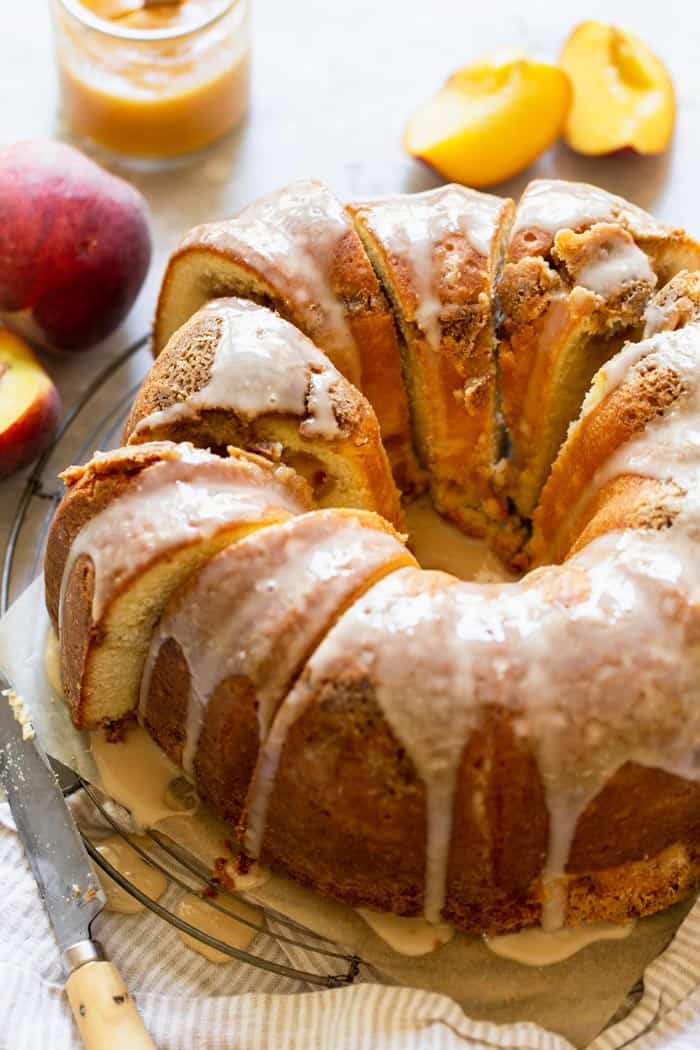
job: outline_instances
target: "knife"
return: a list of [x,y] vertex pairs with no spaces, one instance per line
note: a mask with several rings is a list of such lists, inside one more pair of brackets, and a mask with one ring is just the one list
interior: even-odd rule
[[93,866],[47,758],[27,723],[22,726],[10,702],[17,697],[0,674],[0,770],[0,781],[6,792],[18,833],[23,844],[58,944],[67,978],[66,993],[85,1047],[89,1050],[156,1050],[117,968],[106,959],[101,945],[91,937],[90,926],[105,906],[105,898]]

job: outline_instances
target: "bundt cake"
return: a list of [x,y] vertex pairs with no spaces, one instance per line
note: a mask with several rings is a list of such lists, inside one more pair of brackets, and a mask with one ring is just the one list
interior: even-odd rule
[[[700,278],[700,249],[683,231],[664,228],[633,206],[594,187],[538,181],[522,198],[510,233],[511,204],[456,188],[354,205],[347,210],[360,233],[347,241],[377,277],[375,306],[387,293],[395,310],[416,442],[438,506],[466,530],[530,537],[517,556],[530,571],[517,581],[475,583],[419,567],[390,523],[370,512],[381,500],[349,508],[349,492],[370,492],[381,458],[373,409],[351,386],[364,372],[342,378],[320,352],[340,364],[311,323],[327,293],[310,300],[323,251],[307,271],[289,240],[309,245],[315,208],[327,222],[325,190],[302,183],[246,219],[246,250],[207,227],[169,264],[156,335],[163,348],[135,404],[127,429],[129,445],[65,473],[69,488],[48,536],[46,602],[59,634],[65,690],[77,726],[110,726],[135,716],[195,784],[204,802],[236,832],[243,867],[254,859],[351,906],[450,922],[465,932],[496,934],[540,923],[547,928],[650,914],[685,896],[700,880]],[[253,256],[258,227],[265,277],[217,283],[219,246],[235,276]],[[304,272],[295,315],[284,295]],[[317,484],[308,459],[320,463],[329,485]],[[332,258],[338,242],[318,236]]]
[[339,371],[365,394],[377,413],[385,445],[400,488],[407,490],[420,487],[420,476],[414,455],[395,327],[391,309],[342,204],[328,188],[316,181],[302,180],[254,203],[231,220],[196,227],[185,236],[166,268],[156,312],[153,341],[155,354],[159,354],[175,331],[209,299],[235,295],[272,307],[302,331],[325,352]]

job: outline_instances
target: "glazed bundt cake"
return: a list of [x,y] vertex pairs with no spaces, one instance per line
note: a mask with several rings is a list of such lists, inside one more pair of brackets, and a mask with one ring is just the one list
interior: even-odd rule
[[363,396],[299,330],[269,310],[244,300],[222,299],[207,303],[176,332],[158,357],[136,399],[125,429],[124,439],[130,443],[158,440],[189,441],[199,446],[224,449],[231,445],[259,452],[296,469],[310,483],[317,506],[359,507],[376,511],[397,526],[401,523],[400,501],[373,410]]
[[420,476],[414,456],[393,315],[355,231],[340,201],[321,183],[304,179],[251,205],[233,219],[197,227],[187,234],[169,262],[162,284],[154,326],[154,353],[159,354],[175,331],[209,299],[235,295],[272,307],[309,337],[326,354],[341,373],[367,396],[379,419],[384,442],[399,485],[406,490],[420,487]]
[[[515,582],[476,583],[419,567],[391,525],[368,509],[401,519],[371,494],[350,508],[350,491],[369,493],[382,456],[373,409],[353,387],[365,365],[348,378],[310,321],[324,319],[314,281],[288,244],[309,244],[308,214],[327,199],[318,184],[300,184],[260,210],[261,277],[228,279],[253,258],[257,225],[248,214],[245,251],[228,239],[220,266],[217,229],[194,235],[192,261],[182,248],[168,267],[156,332],[162,348],[126,426],[129,445],[66,473],[69,488],[48,537],[46,601],[59,634],[65,690],[77,726],[111,726],[136,716],[237,836],[243,868],[255,859],[347,905],[452,923],[465,932],[494,934],[539,924],[547,928],[650,914],[680,899],[700,883],[700,304],[699,248],[683,231],[662,227],[639,209],[594,187],[538,181],[521,200],[511,233],[511,204],[456,188],[354,205],[348,211],[361,234],[348,241],[395,310],[416,444],[440,510],[512,555],[503,535],[524,541],[516,556],[531,571]],[[296,316],[281,291],[304,271]],[[309,462],[320,463],[328,484],[319,485]]]

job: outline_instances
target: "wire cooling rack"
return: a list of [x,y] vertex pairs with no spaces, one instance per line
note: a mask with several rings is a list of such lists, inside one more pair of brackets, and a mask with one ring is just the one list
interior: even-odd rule
[[[125,891],[171,926],[230,957],[290,979],[330,988],[351,984],[358,975],[361,959],[343,951],[331,942],[271,908],[256,904],[262,915],[260,923],[236,912],[238,897],[227,892],[197,858],[174,841],[153,830],[135,837],[115,815],[103,796],[74,771],[56,762],[56,770],[65,795],[79,795],[80,812],[89,816],[80,821],[83,838],[93,861]],[[117,446],[128,410],[152,360],[146,335],[120,352],[93,380],[65,418],[53,442],[37,462],[21,494],[10,529],[0,577],[0,614],[42,570],[45,542],[50,523],[63,491],[56,475],[68,465],[85,461],[97,449],[105,451]],[[250,951],[239,949],[204,932],[144,893],[108,861],[98,850],[98,840],[91,829],[97,824],[124,839],[142,860],[165,875],[171,884],[186,892],[197,894],[210,908],[233,917],[256,932]],[[266,958],[272,942],[280,948],[289,965]]]

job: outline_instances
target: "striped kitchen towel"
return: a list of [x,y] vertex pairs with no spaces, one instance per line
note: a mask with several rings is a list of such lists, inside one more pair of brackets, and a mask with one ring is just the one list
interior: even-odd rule
[[[233,962],[219,967],[184,949],[176,931],[148,911],[134,916],[104,914],[98,934],[129,984],[148,1027],[161,1050],[408,1050],[467,1048],[471,1050],[574,1050],[571,1043],[530,1023],[500,1025],[470,1020],[456,1003],[438,994],[368,982],[332,991],[312,991],[308,985]],[[0,947],[0,1050],[77,1050],[81,1046],[64,997],[59,955],[6,805],[0,806],[0,877],[3,889]],[[628,1015],[595,1039],[588,1050],[665,1047],[669,1050],[698,1050],[700,1038],[700,905],[696,905],[682,924],[671,946],[646,971],[642,998]],[[267,938],[255,948],[272,961],[315,968],[311,960],[286,955],[281,945]]]

